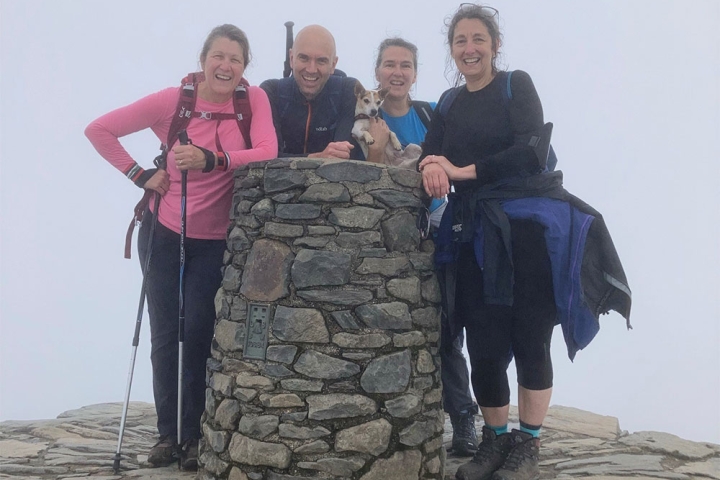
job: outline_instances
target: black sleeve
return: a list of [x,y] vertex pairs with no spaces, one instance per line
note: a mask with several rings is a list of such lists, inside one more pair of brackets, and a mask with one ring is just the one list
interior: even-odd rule
[[351,150],[350,159],[355,160],[366,160],[361,148],[352,135],[352,131],[354,124],[356,98],[354,92],[354,88],[357,80],[351,77],[347,77],[343,79],[342,94],[342,104],[339,111],[339,117],[337,123],[333,140],[334,142],[347,141],[353,145],[353,149]]
[[422,153],[417,165],[428,155],[442,155],[442,146],[445,130],[445,119],[441,112],[441,106],[454,89],[450,89],[443,93],[437,103],[436,107],[432,112],[432,118],[430,126],[421,145]]
[[275,79],[270,79],[261,83],[260,86],[266,93],[268,97],[271,106],[274,125],[277,137],[278,145],[278,157],[290,156],[284,152],[285,148],[285,144],[282,135],[281,124],[277,107],[277,98],[276,94],[279,80]]
[[[542,106],[530,76],[525,71],[517,70],[512,73],[511,82],[512,99],[509,100],[508,109],[513,134],[516,138],[539,130],[544,124]],[[533,149],[525,144],[516,144],[505,150],[482,158],[475,162],[477,177],[482,183],[489,183],[510,176],[515,176],[522,172],[535,173],[538,169],[538,159]],[[506,88],[504,84],[501,88]]]

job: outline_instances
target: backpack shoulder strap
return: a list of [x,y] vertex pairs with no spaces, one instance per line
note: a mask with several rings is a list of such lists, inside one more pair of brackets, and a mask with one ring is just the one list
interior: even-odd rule
[[464,86],[462,85],[449,90],[440,98],[440,99],[436,108],[439,112],[442,117],[445,117],[455,99],[458,95]]
[[250,129],[252,120],[252,113],[249,96],[249,82],[244,78],[242,78],[240,84],[236,87],[234,95],[234,107],[238,125],[246,145],[248,149],[252,148],[252,142],[250,133]]
[[429,130],[432,119],[432,112],[433,110],[429,102],[422,101],[418,101],[412,100],[412,106],[426,129]]
[[[163,156],[162,163],[166,161],[167,152],[175,142],[177,140],[179,132],[185,129],[192,118],[196,100],[197,91],[196,87],[201,79],[201,72],[196,72],[188,74],[182,81],[180,93],[175,113],[172,118],[166,142],[160,147],[163,151]],[[165,165],[159,165],[160,168],[165,168]]]

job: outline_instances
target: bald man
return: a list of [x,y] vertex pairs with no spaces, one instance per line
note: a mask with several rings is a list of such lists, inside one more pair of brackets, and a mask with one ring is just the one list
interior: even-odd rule
[[310,25],[299,31],[290,52],[291,78],[267,80],[260,85],[267,93],[272,107],[274,122],[278,138],[279,157],[299,156],[364,160],[362,151],[352,137],[351,132],[353,126],[356,98],[354,94],[355,79],[341,75],[334,75],[337,58],[334,36],[326,29],[318,25]]

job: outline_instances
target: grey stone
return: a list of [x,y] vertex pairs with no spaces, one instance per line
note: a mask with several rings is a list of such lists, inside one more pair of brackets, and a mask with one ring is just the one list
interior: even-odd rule
[[556,406],[549,407],[548,413],[543,423],[544,428],[548,428],[556,430],[612,440],[617,439],[620,430],[617,418],[595,414],[570,407]]
[[392,329],[408,329],[412,328],[412,321],[406,304],[398,302],[390,302],[392,303],[374,304],[368,304],[362,305],[356,308],[355,313],[363,322],[367,327],[387,330]]
[[421,444],[435,434],[435,421],[417,421],[399,432],[399,440],[402,444],[415,447]]
[[440,329],[440,319],[439,310],[434,307],[427,307],[413,310],[411,314],[413,323],[421,327],[436,329]]
[[424,345],[426,341],[425,335],[421,332],[417,331],[411,331],[411,332],[400,334],[393,334],[393,342],[394,346],[401,348],[405,348],[406,347]]
[[227,397],[229,397],[231,394],[233,386],[233,379],[229,376],[221,373],[215,372],[210,377],[209,383],[209,387],[213,390]]
[[397,208],[419,208],[423,206],[422,201],[411,193],[392,189],[376,189],[368,192],[372,197],[389,207],[394,209]]
[[714,457],[701,462],[695,462],[689,463],[676,469],[676,472],[682,474],[686,474],[707,477],[720,480],[720,457]]
[[281,193],[277,194],[272,197],[272,200],[278,203],[287,203],[291,201],[295,198],[296,194],[288,192],[286,193]]
[[281,380],[281,385],[283,389],[287,390],[296,391],[300,391],[321,392],[323,387],[323,382],[318,380],[290,379]]
[[305,477],[290,475],[286,475],[278,474],[270,470],[267,473],[267,480],[314,480],[318,477]]
[[293,372],[283,365],[273,364],[267,364],[263,366],[262,373],[268,376],[278,378],[282,378],[295,375]]
[[385,258],[381,259],[377,258],[365,258],[357,269],[356,271],[361,274],[378,274],[389,277],[397,277],[401,274],[410,270],[411,265],[406,257],[395,257],[393,258]]
[[305,173],[296,170],[284,169],[273,169],[265,172],[264,179],[264,190],[266,194],[269,194],[284,191],[305,186],[307,179]]
[[261,222],[254,215],[250,214],[240,214],[235,216],[235,224],[239,226],[247,228],[251,230],[254,230],[261,226]]
[[275,337],[281,340],[288,342],[319,343],[328,343],[330,337],[321,312],[317,309],[303,308],[292,308],[279,305],[276,309],[272,328],[272,332]]
[[420,188],[422,185],[422,175],[415,171],[409,169],[393,167],[388,167],[387,170],[392,180],[396,183],[403,186],[413,188]]
[[308,350],[301,354],[294,366],[295,371],[312,378],[331,379],[343,378],[352,376],[360,372],[360,367],[354,363],[343,360],[318,352],[312,350]]
[[420,234],[416,224],[416,220],[414,216],[406,212],[401,212],[382,222],[382,230],[385,247],[390,251],[410,252],[416,250],[420,243]]
[[229,251],[234,252],[239,252],[250,248],[251,244],[249,240],[244,231],[237,226],[233,228],[228,236],[227,245]]
[[344,289],[342,290],[305,290],[297,292],[297,296],[305,300],[313,302],[324,302],[336,305],[345,306],[359,305],[372,300],[373,295],[370,291],[364,290],[358,290]]
[[286,238],[300,237],[304,234],[304,229],[302,225],[292,225],[273,222],[265,222],[264,227],[264,232],[266,236],[270,236]]
[[346,358],[350,360],[356,361],[360,361],[369,359],[374,357],[374,354],[369,352],[346,352],[342,354],[343,358]]
[[344,330],[356,330],[360,329],[360,325],[356,321],[350,311],[344,310],[346,311],[340,311],[332,312],[331,315],[340,327]]
[[382,239],[380,233],[377,231],[367,231],[365,232],[359,232],[355,233],[347,232],[340,232],[335,240],[338,245],[343,248],[356,248],[368,245],[372,245],[380,243]]
[[331,208],[331,214],[327,217],[330,222],[341,227],[352,228],[371,229],[378,223],[384,214],[384,210],[376,209],[365,207],[355,206],[357,207],[339,208],[340,207]]
[[291,249],[285,244],[277,241],[266,239],[260,239],[255,241],[248,256],[247,265],[244,271],[240,291],[249,301],[259,301],[272,302],[289,295],[290,267],[294,258]]
[[327,442],[321,440],[317,440],[310,443],[299,446],[294,451],[295,454],[303,455],[318,454],[326,453],[331,449]]
[[371,415],[377,412],[378,408],[376,403],[373,399],[359,394],[352,394],[334,393],[336,394],[314,395],[310,395],[305,399],[309,407],[309,413],[308,418],[311,420],[322,420],[344,418],[348,418]]
[[348,457],[344,458],[322,458],[314,462],[299,462],[298,467],[300,468],[318,470],[326,472],[334,476],[344,478],[351,478],[354,472],[360,469],[365,464],[365,460],[359,457]]
[[377,258],[382,258],[386,256],[388,252],[385,248],[365,248],[360,251],[358,255],[359,258],[364,258],[368,257]]
[[241,271],[232,266],[227,266],[224,271],[222,283],[222,287],[229,292],[236,292],[240,289],[241,283]]
[[349,281],[350,275],[350,268],[351,258],[348,254],[339,252],[317,251],[306,249],[298,251],[292,266],[291,273],[293,282],[298,289],[316,286],[336,286],[345,284]]
[[289,468],[292,454],[289,448],[281,444],[263,442],[249,438],[238,433],[234,433],[228,450],[231,459],[236,462],[241,463],[258,466],[267,466],[280,469],[284,469]]
[[441,299],[441,294],[439,284],[434,274],[432,277],[427,280],[423,281],[421,287],[422,294],[422,298],[429,302],[436,303],[440,303]]
[[350,202],[350,196],[347,189],[344,185],[336,183],[321,183],[319,184],[314,184],[309,186],[303,194],[299,197],[299,201],[308,202],[320,202],[324,203],[339,202]]
[[668,433],[647,431],[641,431],[619,439],[620,442],[626,445],[639,447],[660,453],[668,454],[677,457],[690,460],[699,460],[716,454],[715,450],[704,444],[689,441]]
[[235,426],[237,421],[240,416],[240,406],[238,401],[231,399],[224,399],[217,408],[215,419],[221,427],[226,430],[235,430]]
[[419,413],[422,408],[422,399],[416,395],[411,394],[407,394],[385,401],[385,407],[390,415],[397,418],[408,418]]
[[244,388],[235,388],[233,391],[233,397],[241,401],[246,403],[252,401],[256,397],[258,393],[256,390]]
[[387,459],[377,459],[372,465],[369,471],[359,479],[361,480],[418,480],[422,459],[421,452],[407,450],[397,452]]
[[205,451],[200,455],[199,462],[203,466],[204,470],[209,472],[217,476],[220,476],[226,472],[231,465],[217,457],[213,452],[209,451]]
[[260,402],[264,407],[271,408],[304,407],[305,403],[298,395],[290,393],[281,393],[279,394],[262,394],[259,398]]
[[298,412],[295,412],[282,414],[280,418],[281,422],[286,423],[296,423],[304,421],[307,417],[307,411],[302,411]]
[[434,475],[439,473],[442,467],[442,463],[439,457],[437,456],[435,457],[434,457],[430,460],[426,462],[425,467],[428,472],[429,473]]
[[416,367],[418,373],[423,374],[431,373],[435,371],[435,365],[432,356],[428,351],[423,349],[418,352]]
[[303,237],[294,240],[293,245],[302,247],[315,248],[323,248],[332,240],[328,237]]
[[248,480],[248,476],[238,468],[233,466],[228,476],[228,480]]
[[352,393],[358,390],[357,382],[350,380],[346,381],[342,381],[331,383],[328,387],[328,391],[333,393],[338,392],[347,392]]
[[223,371],[228,374],[233,374],[246,372],[257,373],[259,370],[255,364],[241,360],[236,359],[228,357],[224,357],[221,363]]
[[309,235],[335,235],[336,231],[335,227],[322,225],[308,225],[307,227]]
[[267,347],[266,356],[267,360],[274,361],[281,363],[289,364],[293,362],[295,355],[297,351],[297,347],[293,345],[275,345]]
[[416,277],[409,277],[407,278],[402,278],[392,279],[387,282],[387,289],[390,294],[400,299],[408,301],[412,303],[419,303],[421,297],[420,280]]
[[343,348],[350,348],[354,349],[367,348],[380,348],[390,343],[390,338],[386,335],[377,333],[371,334],[357,335],[343,332],[333,335],[332,342]]
[[215,338],[220,348],[226,352],[239,351],[243,349],[245,334],[245,325],[237,322],[221,320],[217,322],[215,329]]
[[439,403],[442,399],[442,388],[437,388],[425,393],[424,398],[424,405],[430,405],[435,403]]
[[342,430],[337,432],[335,440],[335,450],[339,452],[348,451],[355,451],[372,455],[377,456],[386,451],[389,445],[390,439],[392,432],[392,426],[386,419],[379,419]]
[[247,310],[247,303],[243,300],[237,297],[234,299],[230,308],[230,319],[237,322],[246,320]]
[[268,198],[264,198],[259,201],[251,208],[250,212],[257,217],[263,219],[268,219],[273,217],[274,213],[274,209],[272,200]]
[[598,457],[585,458],[556,463],[555,468],[569,475],[615,475],[630,474],[636,472],[661,472],[664,470],[661,462],[664,458],[659,455],[636,455],[624,454],[609,455]]
[[312,427],[303,427],[285,423],[279,425],[279,435],[282,437],[302,440],[317,439],[329,435],[331,432],[325,428],[320,426]]
[[428,271],[432,271],[434,268],[434,261],[432,253],[425,253],[409,252],[407,255],[414,269],[420,272]]
[[248,373],[241,373],[236,376],[235,380],[237,386],[244,388],[258,389],[264,391],[272,391],[275,387],[275,382],[271,379],[264,376],[247,374]]
[[411,371],[411,355],[409,350],[404,350],[401,352],[394,353],[374,359],[369,363],[361,377],[360,383],[363,389],[369,393],[395,393],[404,391],[408,385]]
[[380,179],[382,171],[379,167],[362,162],[348,161],[342,161],[338,162],[328,162],[316,169],[315,173],[319,176],[331,182],[340,182],[344,181],[364,183]]
[[282,168],[286,169],[293,163],[294,159],[292,158],[278,158],[267,161],[267,165],[267,169],[278,169]]
[[237,431],[246,436],[261,440],[278,430],[279,420],[278,416],[274,415],[248,416],[248,415],[243,416],[238,425]]
[[214,396],[212,389],[208,388],[205,391],[205,409],[210,417],[214,417],[218,403]]
[[252,199],[254,200],[262,198],[264,194],[259,188],[249,188],[245,189],[237,190],[234,192],[234,196],[239,198]]
[[297,158],[294,162],[295,167],[298,169],[315,169],[324,164],[326,162],[321,159],[301,158]]
[[321,212],[321,206],[310,204],[282,204],[277,206],[275,213],[278,218],[289,220],[307,220],[314,219],[320,216]]

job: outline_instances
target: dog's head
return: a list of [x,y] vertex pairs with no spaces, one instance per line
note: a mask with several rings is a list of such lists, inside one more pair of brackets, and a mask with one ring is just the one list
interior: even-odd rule
[[356,102],[355,115],[364,115],[368,117],[376,117],[378,114],[383,101],[388,92],[387,87],[379,90],[367,90],[362,86],[360,82],[356,82],[354,91],[357,100]]

